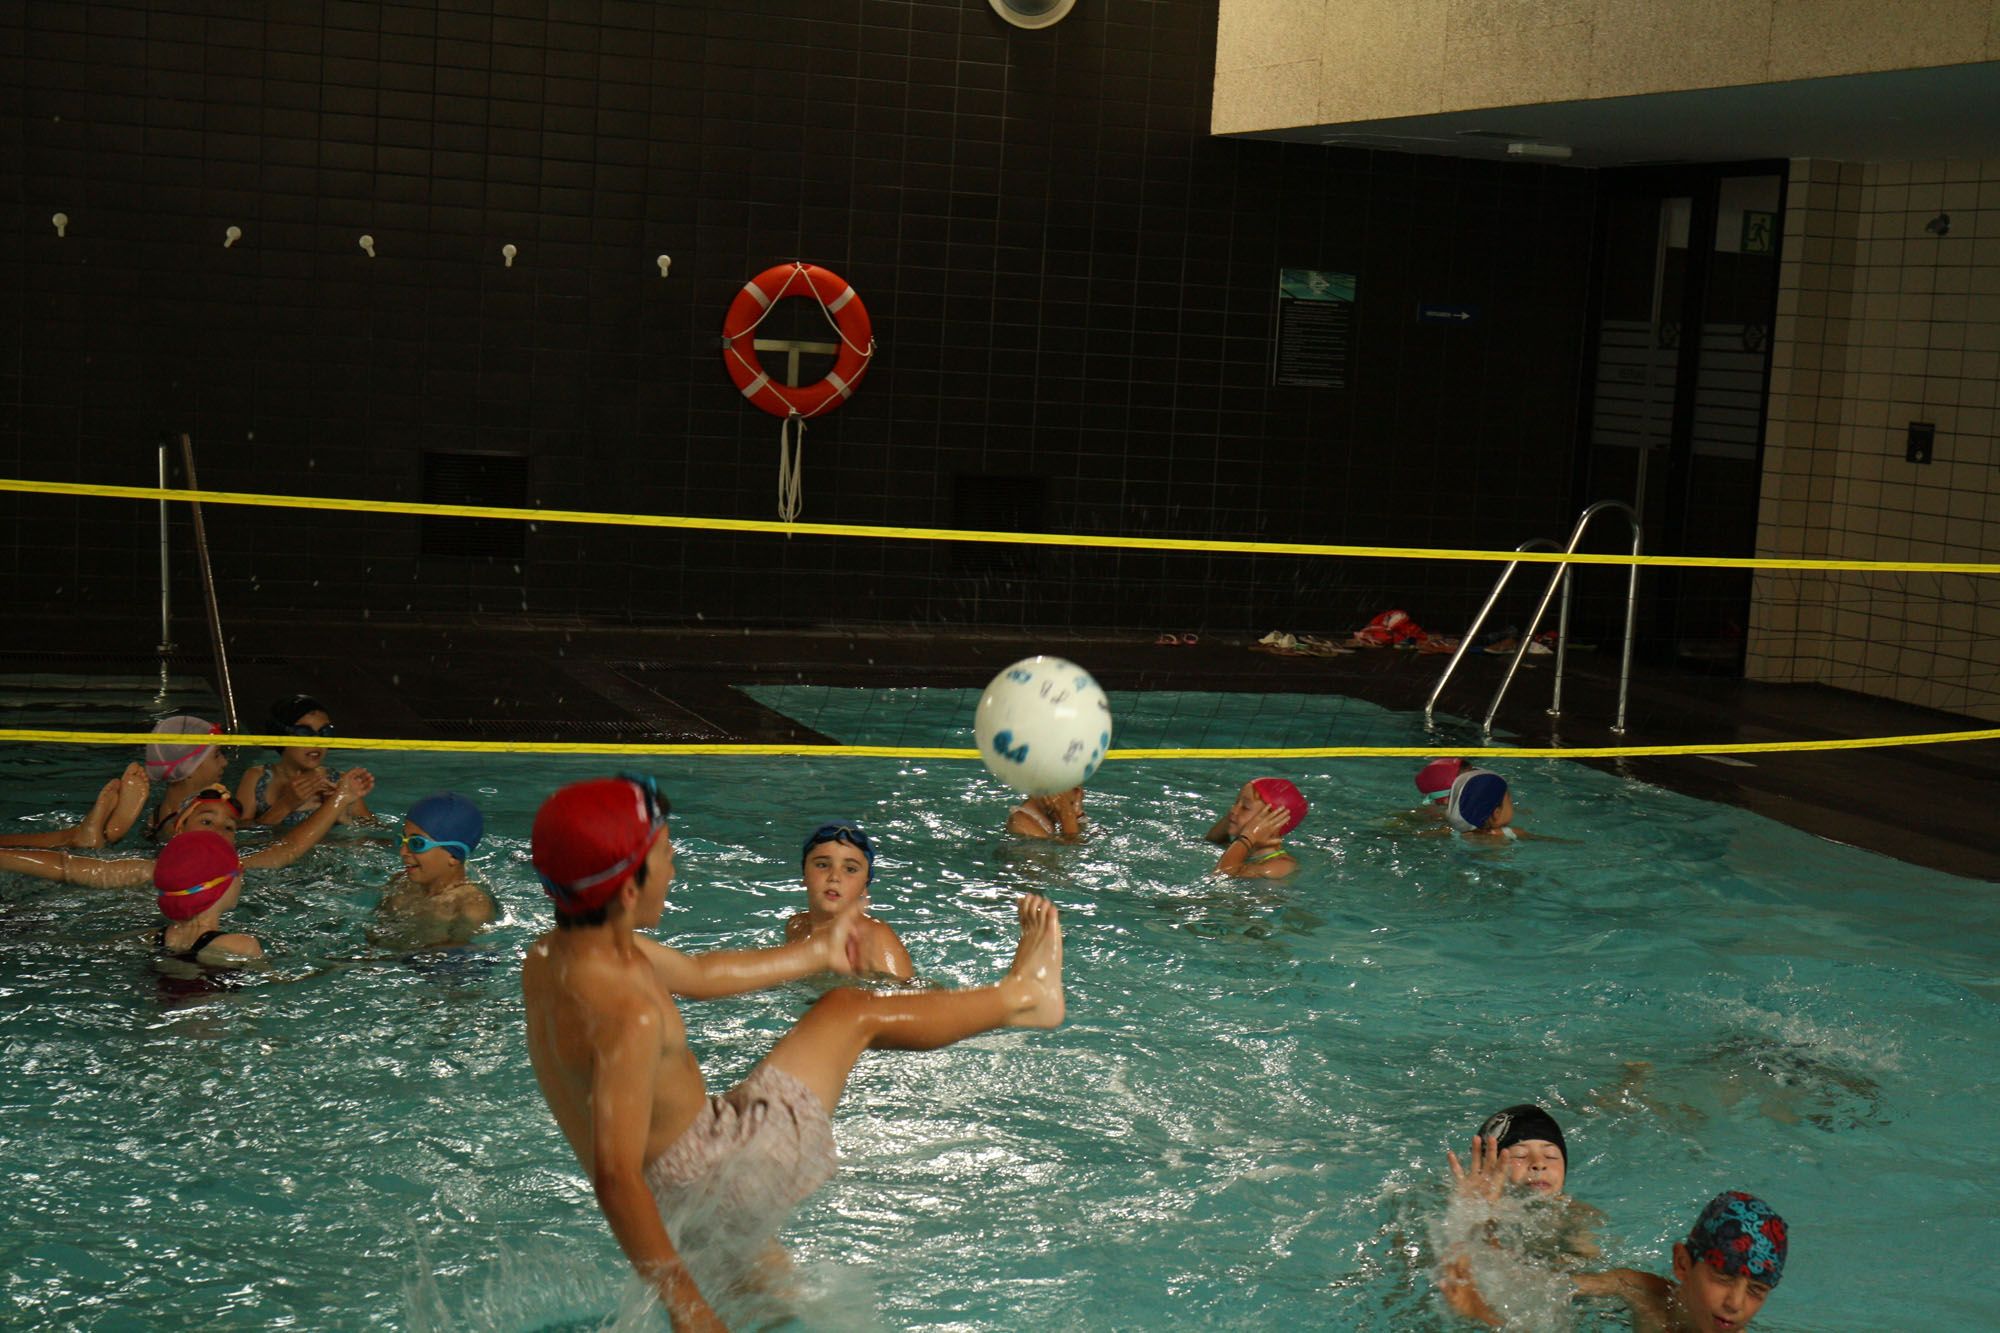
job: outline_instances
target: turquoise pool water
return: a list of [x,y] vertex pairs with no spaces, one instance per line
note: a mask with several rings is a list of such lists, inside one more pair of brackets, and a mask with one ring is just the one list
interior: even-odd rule
[[[1442,1154],[1501,1104],[1542,1100],[1569,1133],[1571,1193],[1604,1211],[1606,1261],[1653,1268],[1705,1198],[1732,1185],[1764,1194],[1792,1221],[1794,1254],[1758,1328],[1986,1327],[1995,1300],[1992,1135],[2000,1040],[2000,915],[1991,886],[1929,873],[1576,765],[1511,765],[1523,826],[1577,840],[1479,852],[1408,828],[1411,762],[1339,761],[1292,773],[1316,805],[1297,836],[1304,871],[1287,882],[1214,882],[1201,830],[1257,764],[1107,763],[1087,801],[1098,830],[1081,848],[1013,843],[998,835],[1010,798],[975,765],[735,759],[651,764],[673,797],[681,867],[662,935],[686,949],[771,943],[797,904],[796,838],[828,813],[858,814],[883,844],[876,911],[899,928],[922,974],[951,985],[992,979],[1011,953],[1013,895],[1047,892],[1065,911],[1070,1021],[1057,1033],[995,1033],[943,1052],[866,1057],[835,1120],[844,1166],[786,1233],[807,1289],[794,1327],[872,1329],[1444,1328],[1427,1269],[1444,1202]],[[548,916],[525,857],[530,813],[552,788],[614,762],[376,755],[377,808],[395,812],[439,786],[479,793],[491,830],[475,861],[505,912],[475,950],[412,960],[370,948],[363,935],[392,858],[379,843],[350,839],[258,881],[233,919],[274,947],[274,971],[231,990],[189,997],[162,989],[138,936],[154,919],[150,899],[0,876],[0,1157],[14,1184],[6,1193],[0,1323],[82,1327],[512,1328],[657,1326],[628,1309],[624,1265],[536,1091],[522,1049],[516,967]],[[1419,721],[1332,698],[1114,695],[1121,744],[1295,741],[1304,726],[1362,744],[1419,740]],[[846,741],[965,742],[972,692],[757,690],[758,696]],[[714,1086],[739,1078],[816,992],[804,985],[684,1009]],[[101,749],[38,747],[0,751],[0,827],[82,805],[114,765]],[[55,704],[33,690],[9,700],[11,717],[113,727],[162,703],[135,691]]]

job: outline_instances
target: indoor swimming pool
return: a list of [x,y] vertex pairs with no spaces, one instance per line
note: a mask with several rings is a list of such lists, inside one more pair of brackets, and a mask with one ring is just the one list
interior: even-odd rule
[[[1069,1019],[1054,1033],[993,1033],[936,1053],[865,1056],[834,1119],[843,1167],[784,1233],[801,1281],[789,1328],[810,1329],[1447,1329],[1431,1271],[1446,1200],[1444,1155],[1499,1106],[1537,1100],[1568,1133],[1570,1194],[1602,1210],[1603,1263],[1666,1271],[1668,1249],[1711,1194],[1738,1187],[1768,1198],[1792,1224],[1791,1263],[1758,1328],[1985,1327],[1997,1299],[1991,1134],[2000,1048],[2000,911],[1990,885],[1924,871],[1578,764],[1507,763],[1523,829],[1565,839],[1485,849],[1425,833],[1407,760],[1107,762],[1085,798],[1093,831],[1079,847],[1005,838],[1010,796],[971,761],[679,757],[641,762],[671,796],[679,867],[660,937],[686,950],[773,944],[799,908],[798,839],[829,816],[859,818],[879,844],[873,911],[900,931],[921,977],[952,986],[993,980],[1012,954],[1014,896],[1046,893],[1064,912]],[[634,1305],[624,1262],[536,1089],[523,1048],[518,962],[550,914],[526,856],[531,813],[561,783],[635,760],[378,753],[334,756],[375,770],[379,812],[452,787],[482,803],[489,831],[473,862],[503,914],[472,948],[410,956],[369,943],[371,912],[397,862],[383,833],[342,834],[289,870],[253,876],[231,923],[264,939],[272,969],[215,990],[159,978],[151,963],[152,896],[0,876],[0,1160],[15,1183],[5,1203],[5,1321],[23,1326],[518,1329],[660,1326]],[[1421,719],[1323,695],[1114,694],[1120,745],[1424,744]],[[751,693],[841,742],[967,745],[977,691],[795,688]],[[1217,881],[1203,832],[1248,777],[1291,776],[1313,803],[1288,881]],[[0,828],[22,832],[83,808],[124,752],[51,746],[0,751]],[[818,992],[806,983],[682,1008],[713,1089],[730,1087]],[[202,701],[148,697],[137,682],[126,692],[14,691],[15,724],[122,728]]]

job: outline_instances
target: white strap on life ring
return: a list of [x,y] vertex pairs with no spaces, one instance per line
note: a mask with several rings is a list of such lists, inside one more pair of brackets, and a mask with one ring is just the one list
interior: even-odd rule
[[[802,482],[803,444],[806,425],[806,417],[795,414],[780,420],[780,463],[778,485],[778,513],[782,522],[796,522],[802,509]],[[795,421],[797,429],[797,443],[793,446],[790,429]]]

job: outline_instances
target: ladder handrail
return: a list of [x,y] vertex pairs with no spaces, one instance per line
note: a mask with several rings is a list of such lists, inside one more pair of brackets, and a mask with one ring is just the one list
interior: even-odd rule
[[[1508,563],[1501,572],[1483,604],[1462,636],[1458,645],[1426,702],[1424,710],[1427,725],[1431,722],[1435,705],[1443,690],[1476,639],[1485,622],[1521,561],[1516,560]],[[1561,550],[1559,544],[1551,538],[1532,538],[1515,547],[1517,554],[1537,549]]]
[[[1519,643],[1483,721],[1482,731],[1490,737],[1494,720],[1505,695],[1530,647],[1559,584],[1564,590],[1562,629],[1566,632],[1571,565],[1564,563],[1555,571]],[[1636,563],[1629,567],[1626,617],[1616,717],[1611,731],[1619,736],[1624,733],[1636,617],[1637,586],[1639,569]],[[1619,501],[1603,500],[1590,505],[1580,514],[1564,552],[1574,554],[1593,518],[1605,511],[1618,511],[1628,519],[1633,535],[1632,555],[1641,554],[1641,523],[1632,507]],[[1561,674],[1566,654],[1566,633],[1559,641],[1551,715],[1559,715]]]
[[[1483,721],[1483,731],[1489,737],[1501,703],[1532,643],[1558,586],[1562,587],[1563,599],[1560,613],[1552,699],[1548,714],[1560,717],[1562,683],[1569,633],[1572,564],[1558,564],[1517,647]],[[1427,725],[1432,722],[1436,703],[1477,636],[1521,561],[1511,561],[1504,567],[1426,701],[1424,712]],[[1575,553],[1591,521],[1601,512],[1616,511],[1625,516],[1632,530],[1632,555],[1642,553],[1642,526],[1632,506],[1615,500],[1595,502],[1580,513],[1565,547],[1548,538],[1533,538],[1515,547],[1517,554],[1540,548]],[[1634,641],[1639,567],[1636,563],[1629,567],[1626,613],[1614,734],[1624,735]]]

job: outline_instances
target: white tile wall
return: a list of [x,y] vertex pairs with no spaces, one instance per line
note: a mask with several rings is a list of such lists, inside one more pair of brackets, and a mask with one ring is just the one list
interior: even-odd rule
[[[1766,556],[2000,564],[2000,439],[1996,439],[1996,379],[2000,379],[2000,158],[1860,164],[1798,159],[1791,166],[1769,403],[1758,554]],[[1924,572],[1783,572],[1758,576],[1746,666],[1751,679],[1819,682],[2000,722],[2000,578]],[[1905,461],[1906,424],[1914,419],[1936,424],[1935,462],[1921,466]],[[1950,217],[1942,238],[1926,228],[1942,212]]]

